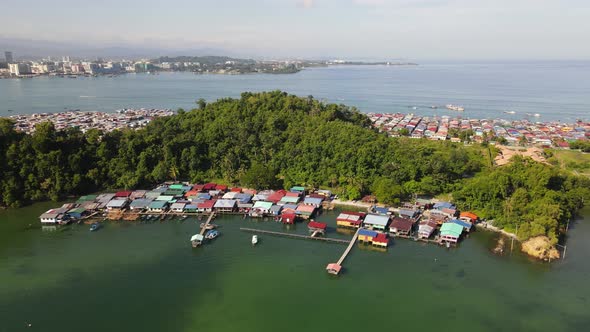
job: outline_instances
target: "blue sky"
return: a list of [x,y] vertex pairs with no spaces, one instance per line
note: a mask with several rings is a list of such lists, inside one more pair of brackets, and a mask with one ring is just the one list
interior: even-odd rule
[[3,8],[10,7],[12,12],[20,15],[2,15],[0,22],[0,36],[5,37],[105,45],[130,45],[140,47],[166,47],[178,49],[215,48],[231,50],[237,53],[264,55],[271,57],[297,56],[302,57],[439,59],[590,59],[590,0],[218,0],[212,1],[178,0],[157,1],[147,0],[106,0],[96,1],[52,0],[0,0]]

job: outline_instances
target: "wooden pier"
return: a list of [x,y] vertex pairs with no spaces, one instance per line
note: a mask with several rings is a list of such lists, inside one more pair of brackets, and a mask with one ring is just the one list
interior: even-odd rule
[[207,220],[203,226],[201,228],[200,235],[204,235],[205,231],[207,230],[207,226],[208,226],[215,216],[215,212],[214,212],[210,214]]
[[352,249],[358,237],[360,229],[358,229],[355,233],[349,244],[337,263],[331,263],[327,265],[326,269],[329,273],[337,275],[340,271],[342,267],[342,264],[345,259]]
[[240,228],[241,231],[277,236],[293,238],[300,239],[305,239],[316,240],[333,243],[346,244],[349,242],[348,240],[332,238],[320,237],[316,237],[305,235],[296,234],[290,233],[278,232],[265,230],[248,228]]

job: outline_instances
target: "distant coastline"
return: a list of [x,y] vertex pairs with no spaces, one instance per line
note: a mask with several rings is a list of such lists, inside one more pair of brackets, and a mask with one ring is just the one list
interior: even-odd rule
[[96,61],[90,61],[82,60],[72,61],[68,58],[61,61],[54,61],[46,59],[35,61],[20,61],[5,63],[0,63],[0,78],[32,78],[42,76],[52,76],[74,78],[81,76],[114,76],[132,73],[141,73],[156,74],[160,72],[192,72],[196,74],[213,74],[232,75],[255,74],[295,74],[307,68],[349,65],[358,65],[413,66],[418,64],[410,62],[390,61],[371,62],[365,61],[331,60],[260,60],[233,58],[224,56],[182,56],[170,57],[166,56],[154,59],[146,60],[117,61],[97,59]]

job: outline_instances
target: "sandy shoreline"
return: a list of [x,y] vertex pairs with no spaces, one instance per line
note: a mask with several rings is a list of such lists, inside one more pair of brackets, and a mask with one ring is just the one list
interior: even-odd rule
[[354,207],[367,209],[374,205],[374,204],[367,203],[360,201],[346,201],[337,199],[333,199],[330,204],[332,204],[340,206],[352,206]]

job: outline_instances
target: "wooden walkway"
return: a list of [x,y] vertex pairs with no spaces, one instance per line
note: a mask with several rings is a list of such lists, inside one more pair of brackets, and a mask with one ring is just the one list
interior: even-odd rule
[[212,221],[215,216],[215,212],[214,212],[210,214],[209,217],[205,223],[201,228],[200,235],[203,235],[207,229],[207,227],[211,221]]
[[253,233],[266,234],[275,236],[290,237],[290,238],[305,239],[317,240],[327,242],[343,244],[348,244],[348,240],[332,238],[320,237],[316,237],[305,235],[296,234],[279,232],[264,230],[248,228],[240,228],[241,231],[249,232]]
[[341,266],[343,262],[353,247],[358,237],[358,236],[360,229],[360,227],[355,233],[348,246],[338,261],[337,264]]

